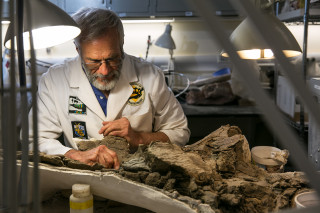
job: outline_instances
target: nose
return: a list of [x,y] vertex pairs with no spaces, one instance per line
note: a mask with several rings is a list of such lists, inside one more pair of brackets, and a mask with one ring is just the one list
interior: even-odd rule
[[104,75],[108,75],[109,74],[111,70],[110,66],[108,66],[108,64],[104,61],[100,66],[97,72],[100,74]]

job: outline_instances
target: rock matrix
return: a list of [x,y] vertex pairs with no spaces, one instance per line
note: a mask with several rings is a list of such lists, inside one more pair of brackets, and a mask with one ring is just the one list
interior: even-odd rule
[[127,142],[122,138],[109,136],[99,141],[85,141],[78,144],[80,150],[90,149],[102,143],[118,153],[121,164],[121,169],[116,171],[104,169],[100,164],[89,166],[62,156],[50,156],[41,154],[41,162],[53,165],[88,170],[106,172],[113,172],[131,181],[138,182],[156,188],[171,197],[187,203],[198,212],[215,212],[219,213],[240,212],[275,212],[279,210],[293,207],[293,198],[298,192],[309,190],[308,183],[302,172],[270,173],[252,163],[250,150],[248,142],[238,127],[227,125],[221,127],[196,143],[182,147],[169,143],[154,141],[148,146],[140,146],[135,153],[131,153]]

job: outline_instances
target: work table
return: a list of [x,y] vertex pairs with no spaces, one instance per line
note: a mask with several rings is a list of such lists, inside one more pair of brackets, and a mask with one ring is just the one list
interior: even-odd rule
[[190,105],[185,103],[181,103],[181,105],[184,111],[187,116],[208,115],[257,115],[261,114],[257,107],[255,106],[246,106],[232,105],[212,106],[204,106]]
[[246,137],[251,147],[261,145],[273,145],[274,140],[272,135],[262,118],[260,110],[255,106],[224,105],[220,106],[205,106],[189,105],[185,103],[181,102],[182,107],[188,120],[188,126],[191,132],[191,136],[189,142],[191,144],[201,139],[222,126],[227,124],[232,125],[238,126]]

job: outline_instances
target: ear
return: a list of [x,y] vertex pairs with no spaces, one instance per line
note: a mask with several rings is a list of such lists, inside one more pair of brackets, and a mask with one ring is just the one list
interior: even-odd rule
[[73,42],[76,48],[76,50],[78,53],[79,54],[80,54],[80,50],[78,46],[75,41]]

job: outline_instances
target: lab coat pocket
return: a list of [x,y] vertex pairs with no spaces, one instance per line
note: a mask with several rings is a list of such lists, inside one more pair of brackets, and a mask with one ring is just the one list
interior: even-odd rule
[[139,106],[129,106],[129,105],[124,109],[123,113],[123,117],[127,117],[130,122],[132,128],[136,131],[151,132],[152,130],[152,122],[153,118],[151,106],[152,105],[146,104],[143,105],[138,107]]
[[139,115],[135,115],[125,116],[129,121],[131,126],[135,131],[144,132],[152,132],[152,117],[151,113],[144,113],[146,114]]

